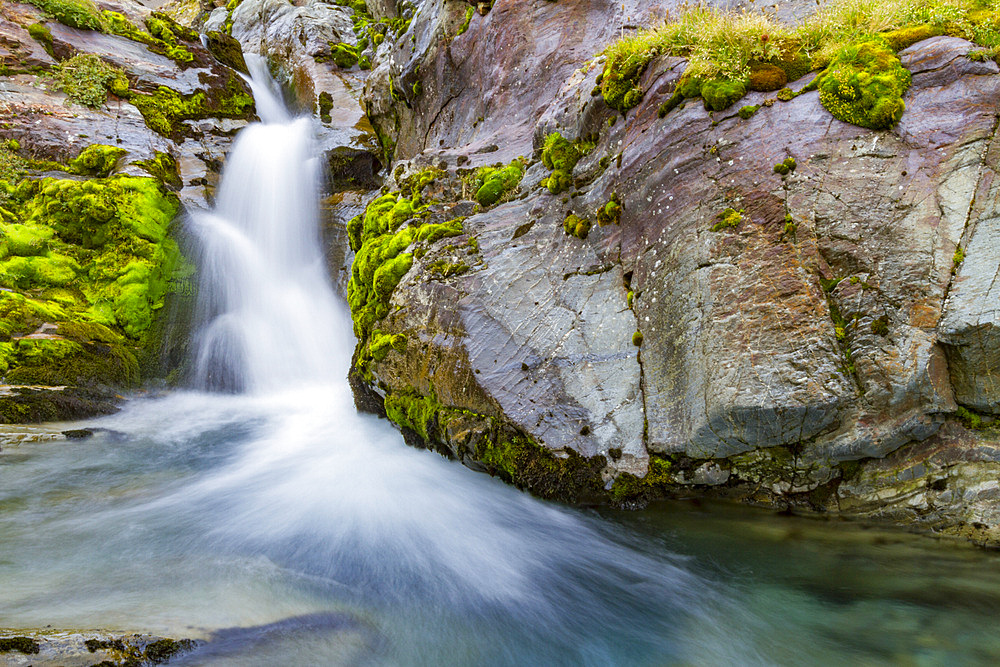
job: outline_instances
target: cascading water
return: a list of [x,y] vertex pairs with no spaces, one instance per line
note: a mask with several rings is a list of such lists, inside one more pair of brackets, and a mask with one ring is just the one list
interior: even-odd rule
[[[355,413],[345,374],[353,345],[348,314],[331,290],[322,261],[317,226],[317,168],[309,119],[289,117],[259,61],[249,57],[261,122],[242,131],[228,159],[215,210],[193,216],[191,224],[201,242],[201,321],[196,390],[132,402],[121,413],[86,424],[99,434],[78,444],[23,446],[0,459],[0,625],[14,627],[111,628],[195,637],[205,642],[178,665],[466,664],[714,664],[871,662],[924,650],[930,636],[976,648],[984,656],[1000,656],[995,640],[975,631],[999,607],[983,591],[1000,585],[974,569],[976,605],[942,614],[924,598],[903,606],[894,591],[912,593],[911,577],[889,589],[882,561],[927,568],[912,552],[869,552],[860,563],[837,534],[818,548],[764,539],[785,525],[706,529],[713,517],[697,512],[689,523],[657,524],[650,514],[610,519],[541,502],[433,454],[409,449],[387,423]],[[973,589],[935,579],[933,587],[950,605]],[[871,589],[882,598],[842,612],[845,586],[863,601]],[[893,616],[898,640],[890,645],[877,627],[887,615]],[[681,548],[708,554],[699,559],[671,554]],[[967,562],[944,560],[951,576]],[[805,575],[802,563],[814,563],[818,575]],[[827,583],[827,570],[837,567],[836,582]]]
[[310,118],[291,118],[281,104],[262,59],[249,54],[247,61],[256,74],[252,84],[262,122],[246,127],[234,144],[217,195],[215,211],[192,214],[192,227],[201,242],[201,319],[206,323],[200,334],[195,370],[197,386],[206,389],[233,389],[259,392],[293,384],[328,382],[344,369],[342,351],[351,341],[343,329],[326,276],[318,228],[318,192],[319,164],[315,155]]

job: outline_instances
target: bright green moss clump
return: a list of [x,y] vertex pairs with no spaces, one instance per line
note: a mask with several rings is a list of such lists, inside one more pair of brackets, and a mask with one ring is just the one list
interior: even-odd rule
[[606,49],[606,59],[599,83],[601,93],[607,105],[624,114],[627,110],[639,104],[644,96],[638,85],[639,79],[658,52],[658,46],[644,35],[623,38]]
[[124,98],[128,93],[128,82],[123,70],[107,63],[94,54],[78,54],[58,65],[52,70],[56,81],[69,98],[87,107],[99,107],[103,105],[109,92]]
[[102,26],[97,6],[90,0],[29,0],[29,2],[42,10],[58,22],[71,27],[90,30],[100,30]]
[[473,175],[470,184],[475,191],[475,199],[481,206],[486,207],[492,206],[516,189],[523,176],[523,165],[520,160],[516,160],[506,166],[500,167],[480,167]]
[[119,159],[128,152],[124,149],[100,144],[94,144],[86,148],[75,158],[68,163],[69,171],[78,174],[105,177],[111,174],[115,168]]
[[349,68],[358,63],[359,55],[359,51],[357,47],[343,42],[337,43],[330,42],[330,59],[341,68]]
[[604,226],[612,224],[616,225],[620,223],[622,212],[622,207],[617,193],[612,193],[611,198],[603,205],[597,209],[596,214],[599,226]]
[[716,111],[721,111],[731,106],[746,94],[746,85],[741,81],[715,79],[704,82],[701,87],[701,92],[706,108]]
[[49,55],[54,57],[51,32],[48,26],[43,23],[34,23],[27,28],[30,36],[42,45],[45,50]]
[[827,70],[821,74],[819,84],[820,100],[823,105],[836,119],[870,129],[888,129],[899,121],[905,108],[902,96],[910,86],[910,74],[902,65],[896,54],[881,41],[872,40],[856,44],[850,44],[842,48],[835,56]]
[[726,208],[716,216],[717,223],[713,226],[710,231],[716,232],[737,227],[743,219],[743,211],[730,208]]
[[541,157],[543,164],[552,171],[551,175],[541,183],[553,194],[557,194],[569,188],[572,184],[572,171],[582,157],[593,145],[587,142],[571,142],[564,138],[557,131],[546,137],[542,150]]
[[566,234],[570,236],[574,236],[580,239],[586,239],[591,228],[591,222],[585,218],[579,217],[574,214],[570,214],[565,218],[563,227]]

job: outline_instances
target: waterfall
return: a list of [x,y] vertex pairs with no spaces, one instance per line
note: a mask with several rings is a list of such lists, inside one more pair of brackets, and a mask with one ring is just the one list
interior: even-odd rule
[[189,220],[201,247],[201,276],[195,383],[199,389],[261,393],[289,386],[327,382],[345,373],[353,341],[344,330],[321,250],[318,207],[321,170],[309,117],[294,118],[285,110],[280,91],[268,75],[263,57],[246,55],[252,75],[250,82],[262,122],[251,124],[240,133],[228,157],[212,212],[194,212]]

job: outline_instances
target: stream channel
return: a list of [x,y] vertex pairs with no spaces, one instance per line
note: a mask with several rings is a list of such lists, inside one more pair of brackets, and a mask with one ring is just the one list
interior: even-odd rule
[[[331,289],[321,250],[317,211],[319,170],[310,120],[287,114],[270,83],[258,74],[254,87],[262,120],[240,133],[227,164],[214,211],[193,214],[187,224],[200,242],[201,300],[194,388],[130,401],[119,414],[79,423],[17,428],[36,437],[0,440],[0,627],[10,630],[105,628],[203,640],[171,665],[463,665],[1000,664],[1000,562],[995,554],[908,533],[710,503],[666,502],[635,513],[545,503],[433,453],[408,448],[390,423],[357,413],[345,378],[354,343],[348,311]],[[68,428],[92,428],[94,436],[77,441],[46,438]]]

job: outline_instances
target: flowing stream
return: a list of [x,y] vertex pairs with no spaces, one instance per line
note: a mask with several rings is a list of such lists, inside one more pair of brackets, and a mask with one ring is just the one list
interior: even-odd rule
[[[1000,610],[1000,570],[995,555],[895,532],[871,530],[712,504],[665,503],[640,513],[588,510],[544,503],[429,452],[409,449],[389,423],[355,412],[345,377],[354,343],[348,314],[331,289],[322,257],[317,215],[318,169],[310,119],[289,117],[267,78],[258,71],[254,86],[262,121],[242,130],[229,157],[214,211],[194,215],[190,224],[201,244],[202,296],[195,389],[132,402],[119,414],[84,423],[97,434],[81,441],[5,442],[0,458],[0,628],[105,628],[203,639],[198,649],[171,665],[480,665],[997,663],[1000,659],[1000,636],[990,631]],[[40,435],[69,425],[37,427]]]

